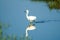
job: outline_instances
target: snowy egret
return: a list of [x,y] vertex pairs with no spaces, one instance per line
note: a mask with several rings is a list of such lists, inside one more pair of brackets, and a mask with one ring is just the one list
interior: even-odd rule
[[26,13],[26,18],[31,22],[35,21],[36,20],[36,16],[29,16],[28,13],[29,15],[29,10],[27,8]]

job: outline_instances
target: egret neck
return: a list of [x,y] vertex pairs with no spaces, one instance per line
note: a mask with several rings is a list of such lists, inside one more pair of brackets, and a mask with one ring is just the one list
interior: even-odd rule
[[27,9],[26,12],[26,17],[28,18],[29,11]]

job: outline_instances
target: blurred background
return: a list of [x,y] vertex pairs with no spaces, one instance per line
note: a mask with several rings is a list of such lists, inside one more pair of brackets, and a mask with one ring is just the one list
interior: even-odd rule
[[[29,21],[26,19],[26,13],[24,11],[27,9],[29,9],[30,13],[29,15],[33,15],[37,17],[36,21],[44,21],[43,23],[42,22],[41,23],[39,22],[39,23],[35,23],[35,25],[37,29],[33,31],[29,31],[29,37],[31,37],[32,40],[60,40],[60,21],[58,21],[58,20],[60,20],[60,5],[58,7],[55,7],[56,5],[54,4],[54,7],[53,6],[50,6],[50,5],[52,5],[52,4],[49,4],[50,2],[52,2],[52,3],[56,1],[49,1],[47,0],[48,2],[45,1],[40,1],[38,0],[38,1],[34,1],[34,0],[0,0],[0,34],[2,34],[0,35],[1,37],[0,38],[2,40],[2,39],[5,40],[6,39],[6,40],[9,40],[5,38],[9,38],[10,40],[13,40],[13,38],[16,38],[17,37],[17,39],[14,39],[14,40],[20,40],[20,37],[25,35],[25,30],[26,28],[29,25]],[[50,21],[50,22],[47,22],[47,20],[57,20],[57,21]],[[1,38],[4,37],[5,39]],[[59,1],[59,4],[60,4],[60,1]],[[11,37],[12,39],[10,39]],[[25,40],[25,39],[22,39]],[[49,5],[49,6],[48,6]]]

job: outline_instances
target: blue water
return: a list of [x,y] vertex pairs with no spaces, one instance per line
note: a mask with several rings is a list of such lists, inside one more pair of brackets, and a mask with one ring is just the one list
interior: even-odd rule
[[[60,20],[60,13],[59,13],[55,10],[53,9],[52,11],[50,10],[49,9],[46,5],[45,3],[41,2],[32,2],[29,0],[0,0],[0,21],[2,21],[2,23],[8,23],[10,25],[9,28],[5,29],[4,31],[4,35],[17,35],[19,37],[25,34],[25,30],[29,23],[27,19],[26,20],[26,15],[24,11],[27,9],[31,10],[30,11],[30,14],[28,15],[33,15],[37,17],[36,21],[47,20]],[[35,25],[37,29],[33,31],[29,31],[29,36],[34,40],[60,40],[60,22],[48,22],[44,23],[36,23]]]

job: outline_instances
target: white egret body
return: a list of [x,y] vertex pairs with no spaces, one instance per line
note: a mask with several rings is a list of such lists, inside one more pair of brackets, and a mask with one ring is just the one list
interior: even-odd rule
[[35,20],[36,20],[36,16],[28,16],[29,12],[29,10],[26,10],[26,16],[29,21],[32,22]]

